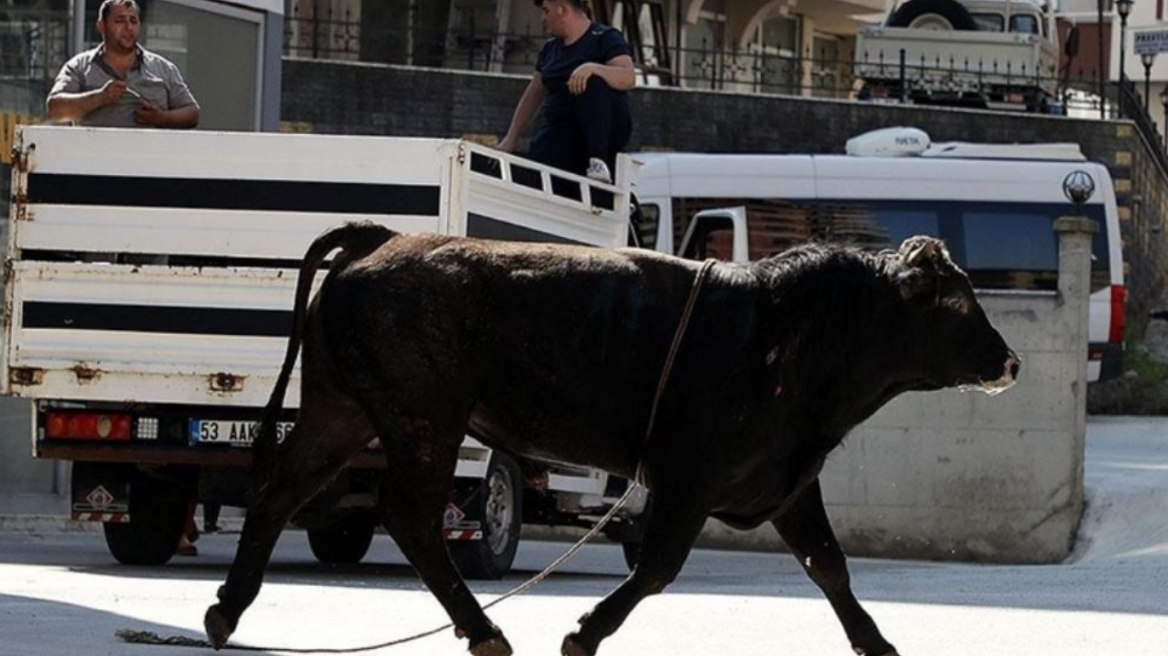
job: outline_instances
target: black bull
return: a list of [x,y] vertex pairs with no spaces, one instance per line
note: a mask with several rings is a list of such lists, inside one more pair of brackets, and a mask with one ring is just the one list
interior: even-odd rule
[[[917,237],[881,254],[811,244],[750,265],[718,264],[709,271],[661,400],[653,433],[645,435],[657,382],[700,264],[650,252],[491,242],[432,235],[404,236],[371,224],[351,224],[321,235],[304,256],[295,302],[293,335],[256,444],[252,500],[234,564],[204,622],[214,646],[222,647],[257,594],[274,544],[289,518],[375,436],[381,438],[388,467],[380,499],[385,527],[478,656],[510,655],[510,645],[481,609],[447,555],[442,528],[460,444],[468,426],[489,446],[509,453],[581,464],[631,478],[640,465],[654,500],[635,571],[564,639],[564,654],[591,655],[644,597],[662,591],[676,577],[708,515],[745,529],[769,521],[831,603],[857,653],[875,656],[896,653],[852,594],[844,558],[825,513],[818,477],[825,458],[852,428],[902,392],[970,385],[994,393],[1012,385],[1020,362],[988,321],[968,281],[937,240]],[[285,441],[277,443],[274,425],[302,339],[304,345],[299,420]],[[309,306],[310,283],[326,255],[341,249],[320,291]]]

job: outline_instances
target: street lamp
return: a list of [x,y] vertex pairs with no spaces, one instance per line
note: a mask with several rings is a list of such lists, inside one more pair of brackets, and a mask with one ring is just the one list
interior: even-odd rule
[[1141,53],[1141,61],[1143,65],[1145,74],[1145,82],[1144,105],[1145,113],[1149,112],[1150,92],[1150,78],[1151,70],[1155,60],[1156,53]]
[[1115,0],[1115,10],[1119,15],[1119,111],[1121,118],[1124,113],[1124,92],[1127,88],[1123,85],[1126,78],[1124,70],[1124,59],[1127,52],[1127,16],[1132,15],[1132,5],[1135,0]]

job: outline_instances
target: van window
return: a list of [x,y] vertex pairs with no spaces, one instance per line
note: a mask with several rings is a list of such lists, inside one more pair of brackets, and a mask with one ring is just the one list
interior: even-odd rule
[[[1058,251],[1053,222],[1070,210],[1065,204],[938,201],[822,201],[817,219],[822,239],[855,245],[870,250],[897,248],[905,238],[918,234],[944,239],[955,262],[967,272],[975,288],[1026,291],[1052,291],[1057,289]],[[1087,215],[1101,225],[1092,242],[1091,292],[1110,286],[1109,246],[1102,205],[1085,207]]]
[[637,241],[634,245],[641,248],[652,250],[656,248],[657,234],[660,223],[660,207],[655,204],[647,204],[641,203],[639,207],[640,212],[630,218],[633,222],[632,229]]
[[727,218],[715,217],[705,217],[697,226],[688,244],[684,244],[685,250],[679,256],[689,259],[697,260],[714,259],[727,262],[733,260],[733,222]]
[[871,250],[896,249],[906,238],[917,235],[940,235],[939,214],[935,211],[922,208],[861,202],[856,204],[846,203],[833,203],[821,205],[819,209],[819,224],[826,240],[854,245]]
[[1057,235],[1053,232],[1051,218],[1044,214],[1000,210],[991,212],[979,211],[962,212],[961,217],[965,268],[979,276],[973,282],[984,287],[1018,289],[1057,289],[1058,255]]
[[772,256],[817,237],[814,222],[815,206],[811,201],[801,200],[726,198],[674,198],[673,209],[675,244],[681,244],[690,222],[695,214],[704,210],[745,206],[747,211],[749,257],[752,261]]

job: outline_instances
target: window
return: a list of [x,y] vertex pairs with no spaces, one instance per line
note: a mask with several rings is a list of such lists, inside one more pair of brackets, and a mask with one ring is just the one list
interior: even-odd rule
[[858,246],[870,250],[896,249],[906,238],[919,235],[940,236],[939,213],[933,210],[881,203],[858,203],[823,204],[820,208],[820,225],[827,240]]
[[[871,251],[897,249],[906,238],[919,235],[932,236],[944,240],[955,263],[968,274],[975,288],[991,290],[1054,291],[1058,283],[1058,238],[1052,227],[1055,220],[1068,213],[1068,204],[906,200],[824,200],[816,203],[802,200],[726,198],[673,199],[675,243],[681,244],[693,214],[708,209],[743,206],[747,208],[749,256],[752,261],[768,257],[813,239],[851,245]],[[1095,205],[1084,208],[1086,215],[1101,226],[1092,241],[1091,292],[1110,286],[1109,244],[1103,207]],[[686,256],[715,257],[725,251],[728,258],[732,246],[730,224],[704,228],[702,245],[692,247]]]
[[[696,213],[710,209],[745,206],[747,211],[749,259],[753,261],[771,256],[814,238],[814,205],[810,201],[773,199],[719,198],[675,198],[673,208],[675,243],[680,245],[684,238],[689,222]],[[730,242],[723,244],[719,242],[710,247],[717,248],[725,247],[729,254]],[[728,228],[725,235],[716,239],[730,239]],[[711,232],[708,238],[715,239]]]
[[1000,32],[1004,31],[1004,16],[997,14],[972,13],[971,15],[978,27],[979,31]]
[[969,211],[961,213],[962,233],[964,245],[963,264],[976,287],[999,289],[1040,290],[1057,290],[1058,266],[1058,244],[1051,217],[1046,214],[996,210],[992,211]]
[[655,204],[641,204],[639,208],[640,212],[632,217],[632,227],[633,235],[636,239],[636,245],[641,248],[652,250],[656,248],[658,230],[660,223],[660,207]]
[[1040,23],[1037,17],[1032,15],[1013,15],[1010,20],[1011,26],[1010,32],[1029,34],[1040,34]]

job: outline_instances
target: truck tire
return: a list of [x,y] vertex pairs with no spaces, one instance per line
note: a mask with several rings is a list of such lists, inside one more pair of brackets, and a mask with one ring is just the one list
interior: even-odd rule
[[930,29],[943,29],[969,31],[976,31],[979,27],[965,7],[955,0],[912,0],[898,9],[887,23],[888,27],[908,27]]
[[510,571],[518,546],[522,521],[523,480],[519,467],[510,457],[498,452],[493,452],[486,476],[469,502],[462,508],[468,520],[480,522],[483,539],[472,541],[448,541],[447,545],[451,557],[464,578],[477,579],[500,579]]
[[185,527],[189,499],[187,494],[165,483],[139,476],[130,483],[130,523],[104,523],[103,528],[107,547],[115,559],[121,564],[154,566],[166,564],[175,553],[179,539]]
[[314,557],[323,564],[355,564],[360,562],[367,553],[371,545],[376,526],[375,518],[371,515],[363,513],[348,514],[338,521],[325,526],[307,529],[309,545]]

